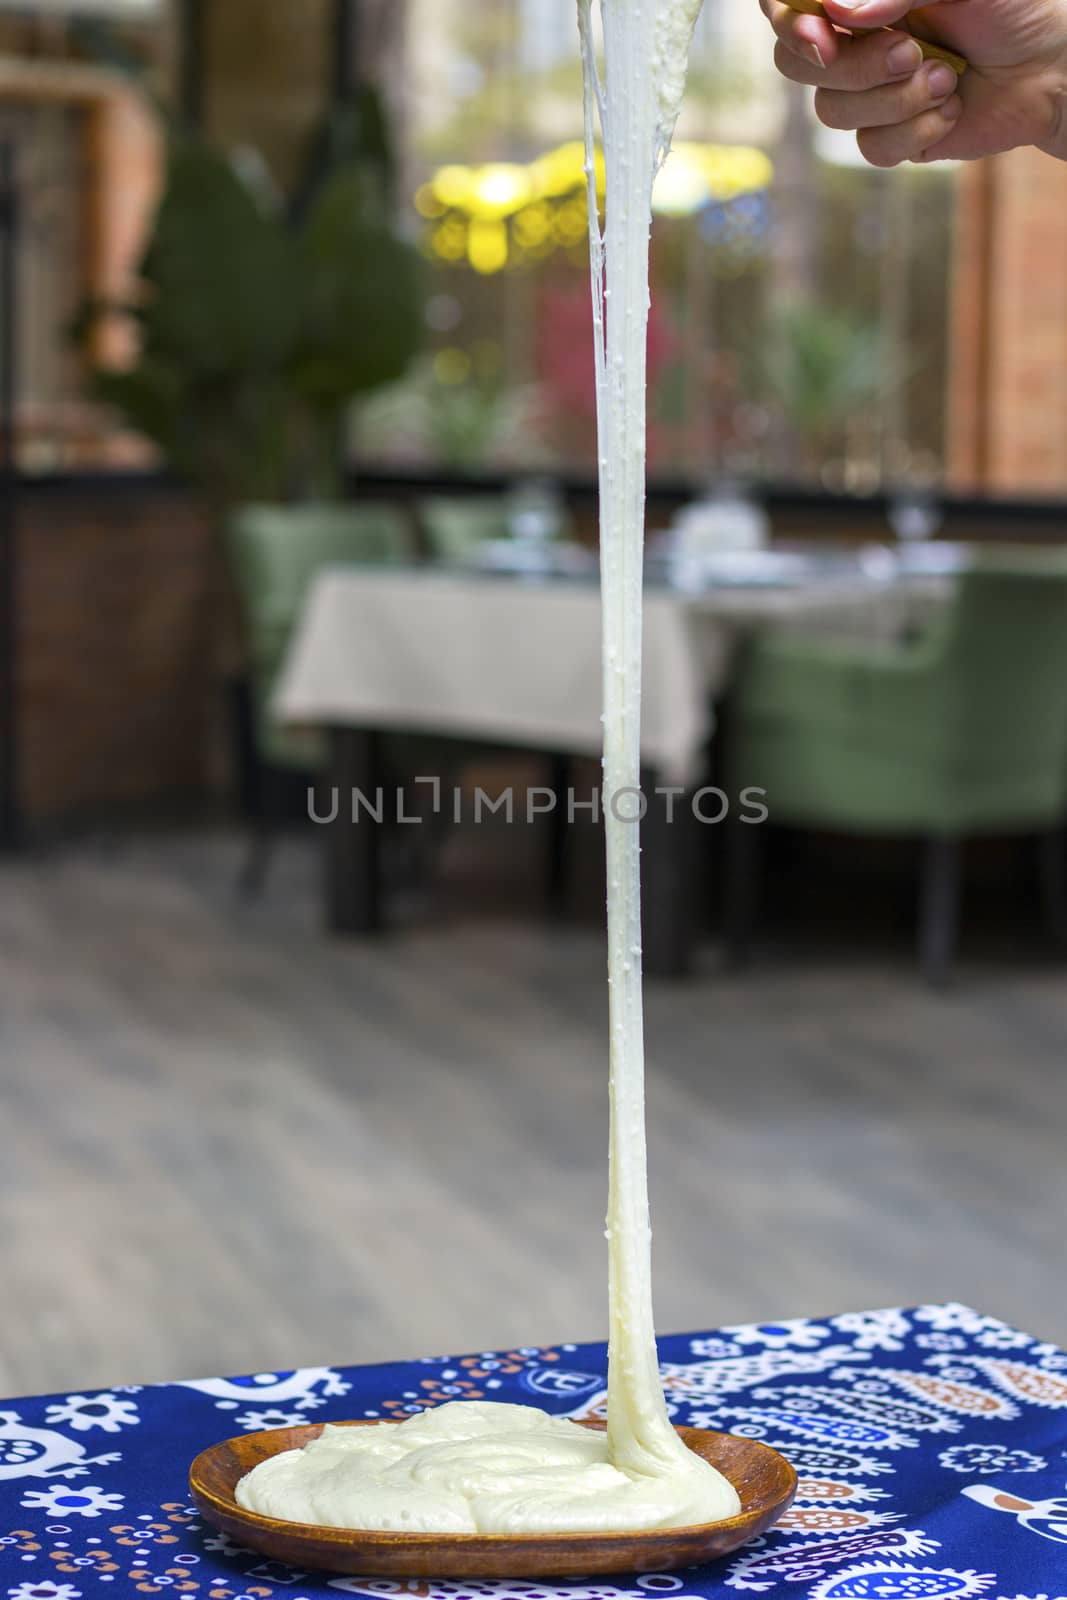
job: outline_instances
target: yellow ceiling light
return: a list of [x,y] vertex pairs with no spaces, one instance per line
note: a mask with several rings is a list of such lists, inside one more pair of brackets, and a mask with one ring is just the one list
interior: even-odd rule
[[[427,242],[429,252],[445,262],[465,262],[481,275],[501,272],[512,260],[536,260],[556,249],[578,250],[584,242],[586,177],[583,143],[573,140],[544,153],[527,165],[500,162],[470,167],[452,164],[441,167],[416,191],[415,206],[419,214],[433,223]],[[757,148],[680,142],[657,178],[652,206],[659,215],[685,217],[713,202],[723,202],[767,187],[774,172],[769,158]],[[603,157],[596,153],[597,190],[602,197],[604,188]]]
[[477,214],[483,217],[502,218],[514,214],[533,197],[533,186],[529,169],[523,166],[499,163],[481,167],[474,172],[472,185],[473,203]]
[[507,265],[509,249],[508,232],[504,223],[498,218],[475,217],[470,220],[467,237],[467,259],[474,270],[483,275],[490,275],[499,272]]
[[515,215],[513,226],[514,237],[520,248],[527,252],[540,250],[551,238],[552,230],[553,208],[543,202],[534,202]]
[[469,210],[473,201],[477,169],[458,165],[449,165],[441,168],[434,174],[429,186],[433,198],[445,209]]
[[582,242],[586,235],[588,223],[586,206],[582,200],[576,198],[557,208],[553,220],[554,232],[559,243],[565,247],[572,248]]
[[426,218],[435,218],[445,215],[447,208],[439,198],[435,192],[432,184],[426,183],[419,187],[414,196],[414,205],[419,214]]
[[[534,187],[541,196],[548,198],[565,197],[576,188],[585,186],[585,150],[582,142],[571,141],[546,153],[532,162],[529,169]],[[598,192],[603,193],[605,180],[603,154],[598,149],[596,156]]]
[[432,230],[429,242],[431,252],[442,260],[449,262],[458,262],[466,258],[467,250],[467,225],[459,218],[454,216],[448,218]]

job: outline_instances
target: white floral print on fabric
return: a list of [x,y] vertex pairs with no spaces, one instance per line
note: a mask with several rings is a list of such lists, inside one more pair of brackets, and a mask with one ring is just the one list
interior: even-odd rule
[[690,1341],[690,1350],[693,1355],[705,1358],[717,1359],[736,1354],[736,1346],[732,1341],[717,1337],[694,1339]]
[[943,1468],[959,1473],[978,1476],[996,1473],[1026,1473],[1044,1470],[1048,1464],[1044,1457],[1022,1449],[1013,1449],[997,1444],[965,1444],[950,1447],[940,1453],[939,1462]]
[[71,1584],[43,1580],[36,1582],[24,1582],[7,1590],[10,1600],[80,1600],[81,1591]]
[[961,1600],[983,1594],[996,1583],[996,1574],[980,1574],[972,1570],[906,1566],[895,1562],[872,1561],[846,1570],[826,1579],[811,1591],[810,1600]]
[[58,1484],[48,1489],[29,1490],[19,1502],[23,1508],[41,1510],[60,1520],[73,1516],[95,1518],[106,1512],[117,1512],[123,1508],[124,1498],[122,1494],[106,1491],[96,1486]]
[[760,1349],[747,1353],[735,1353],[732,1357],[685,1363],[660,1362],[660,1376],[669,1402],[712,1398],[735,1393],[780,1377],[817,1374],[833,1370],[842,1362],[854,1362],[861,1366],[865,1358],[844,1344],[814,1350],[784,1349]]
[[86,1475],[90,1466],[110,1465],[122,1459],[117,1451],[95,1456],[88,1455],[84,1445],[55,1430],[31,1427],[22,1422],[18,1411],[0,1411],[0,1487],[5,1481],[26,1477],[49,1478],[72,1478]]
[[347,1395],[352,1385],[332,1368],[319,1367],[286,1371],[258,1373],[247,1377],[189,1380],[176,1386],[213,1398],[219,1410],[236,1410],[240,1405],[265,1404],[276,1406],[284,1402],[302,1411],[323,1406],[327,1399]]
[[780,1580],[791,1584],[813,1582],[849,1563],[876,1556],[894,1559],[928,1557],[939,1549],[938,1543],[922,1530],[897,1529],[842,1533],[810,1543],[785,1545],[766,1540],[753,1542],[730,1564],[725,1580],[727,1588],[745,1591],[761,1592],[775,1588]]
[[1036,1359],[1043,1370],[1054,1371],[1067,1371],[1067,1354],[1058,1347],[1048,1343],[1034,1344],[1027,1352],[1029,1359]]
[[892,1498],[890,1491],[876,1487],[823,1478],[811,1478],[803,1477],[798,1480],[796,1499],[798,1504],[823,1503],[846,1504],[850,1507]]
[[889,1309],[877,1311],[846,1313],[830,1318],[831,1324],[835,1329],[853,1335],[856,1350],[863,1351],[883,1350],[892,1352],[902,1350],[910,1328],[906,1314],[902,1310]]
[[743,1346],[759,1345],[771,1350],[783,1350],[789,1348],[809,1349],[816,1346],[831,1337],[831,1329],[804,1317],[772,1323],[748,1324],[727,1326],[722,1331]]
[[[988,1380],[1002,1393],[1023,1404],[1053,1411],[1067,1410],[1067,1379],[1056,1372],[1008,1357],[996,1357],[975,1355],[970,1358],[970,1366],[975,1370],[974,1375],[980,1375]],[[951,1364],[951,1358],[940,1356],[930,1357],[928,1364],[939,1368],[943,1374]]]
[[914,1314],[915,1322],[926,1324],[937,1331],[954,1332],[975,1336],[985,1331],[1005,1329],[1007,1325],[997,1319],[981,1313],[970,1307],[952,1302],[941,1305],[930,1305],[917,1307]]
[[46,1412],[46,1421],[51,1426],[67,1426],[77,1432],[99,1429],[108,1433],[119,1433],[123,1428],[137,1425],[140,1420],[136,1404],[129,1400],[120,1400],[114,1392],[102,1392],[88,1396],[79,1394],[69,1395],[63,1403],[50,1405]]
[[252,1410],[234,1417],[235,1423],[244,1431],[265,1431],[309,1423],[306,1414],[300,1411],[283,1411],[276,1408],[258,1412]]
[[1022,1349],[1031,1346],[1035,1342],[1031,1336],[1006,1326],[984,1328],[975,1337],[979,1346],[989,1349],[1012,1350]]
[[968,1381],[979,1376],[975,1368],[949,1363],[940,1366],[938,1372],[872,1367],[858,1373],[846,1372],[841,1376],[853,1384],[853,1392],[869,1395],[890,1394],[899,1388],[914,1399],[954,1415],[1002,1421],[1011,1421],[1020,1414],[1018,1406],[1004,1396]]

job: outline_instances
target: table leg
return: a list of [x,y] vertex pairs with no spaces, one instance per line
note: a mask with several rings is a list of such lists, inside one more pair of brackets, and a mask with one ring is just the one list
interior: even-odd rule
[[1047,929],[1054,942],[1062,948],[1067,947],[1067,836],[1062,826],[1041,833],[1038,840],[1039,880],[1041,899]]
[[920,888],[919,956],[923,974],[932,987],[941,988],[947,986],[958,940],[961,902],[962,840],[951,836],[933,835],[924,841]]
[[549,819],[547,877],[548,901],[552,910],[560,910],[563,906],[566,894],[567,852],[569,822],[568,817],[568,790],[571,774],[571,757],[566,753],[554,753],[549,756],[550,766],[549,785],[556,798],[556,806]]
[[724,903],[723,926],[727,962],[734,970],[750,966],[758,908],[760,875],[760,831],[758,827],[732,817],[726,825],[723,869]]
[[655,774],[644,773],[642,783],[649,805],[641,826],[643,930],[643,968],[650,977],[681,978],[688,974],[692,961],[696,929],[694,886],[696,879],[696,828],[689,794],[675,795],[672,807],[665,796],[654,793],[659,780]]
[[329,756],[327,768],[328,813],[337,811],[330,822],[324,824],[325,910],[328,931],[338,934],[378,933],[384,927],[381,885],[381,834],[383,825],[363,807],[358,811],[358,820],[353,820],[353,796],[358,793],[373,807],[382,782],[381,735],[375,730],[335,727],[328,730]]

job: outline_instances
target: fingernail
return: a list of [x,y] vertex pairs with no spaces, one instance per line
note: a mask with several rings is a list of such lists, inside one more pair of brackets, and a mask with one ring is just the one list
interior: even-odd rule
[[806,58],[819,68],[824,70],[826,63],[817,45],[813,42],[805,41],[803,47]]
[[946,122],[953,123],[960,116],[962,109],[962,102],[958,95],[954,95],[938,108],[941,116]]
[[940,99],[952,93],[956,86],[957,80],[956,75],[952,68],[944,64],[936,64],[929,71],[927,75],[927,88],[931,98]]
[[888,51],[886,58],[886,67],[892,75],[905,75],[914,72],[922,62],[922,50],[915,40],[901,40]]

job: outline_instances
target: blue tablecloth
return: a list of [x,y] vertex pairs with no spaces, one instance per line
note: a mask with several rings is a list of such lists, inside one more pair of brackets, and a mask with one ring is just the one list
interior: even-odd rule
[[649,1594],[725,1599],[747,1591],[796,1600],[955,1600],[1067,1600],[1067,1353],[966,1307],[944,1305],[733,1327],[661,1340],[663,1379],[675,1420],[765,1439],[793,1460],[802,1481],[796,1503],[773,1532],[719,1563],[678,1573],[567,1583],[411,1582],[329,1577],[291,1570],[241,1550],[201,1524],[187,1499],[186,1468],[200,1448],[237,1432],[315,1420],[402,1416],[452,1399],[485,1398],[534,1403],[557,1414],[598,1415],[604,1406],[605,1350],[599,1345],[531,1348],[369,1367],[319,1368],[4,1402],[0,1408],[0,1593],[12,1600],[116,1600],[171,1593],[197,1600],[330,1600],[331,1590],[370,1596],[404,1593],[430,1600],[648,1600]]

